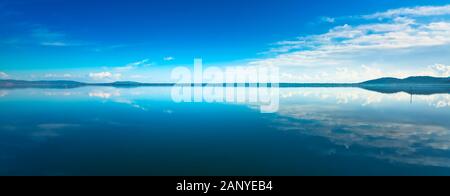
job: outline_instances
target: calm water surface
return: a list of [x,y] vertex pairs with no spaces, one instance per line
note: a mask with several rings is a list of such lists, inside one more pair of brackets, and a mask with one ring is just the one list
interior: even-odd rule
[[0,90],[0,175],[450,175],[450,94],[424,95],[411,96],[405,93],[385,94],[354,88],[288,88],[280,90],[280,108],[277,113],[262,114],[257,106],[244,104],[210,103],[174,103],[170,96],[170,88],[159,87],[127,89],[89,87],[73,89],[30,89]]

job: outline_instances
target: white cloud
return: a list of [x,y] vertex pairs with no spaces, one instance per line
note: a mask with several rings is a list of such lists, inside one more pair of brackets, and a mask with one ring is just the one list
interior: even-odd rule
[[[442,6],[440,7],[427,7],[407,8],[377,13],[377,17],[386,16],[387,20],[373,21],[365,20],[357,25],[344,24],[330,29],[327,33],[300,37],[293,40],[286,40],[275,43],[275,47],[270,49],[267,53],[276,53],[274,57],[252,60],[249,65],[278,66],[298,78],[302,76],[305,82],[321,80],[324,73],[334,77],[343,76],[341,82],[360,82],[351,79],[368,79],[372,76],[404,76],[431,73],[427,66],[438,60],[444,62],[450,61],[446,54],[450,45],[450,18],[434,18],[426,20],[417,20],[409,15],[433,16],[438,15],[450,15],[446,10],[450,10],[450,6]],[[360,66],[365,65],[379,65],[378,67],[369,66],[372,70],[367,71]]]
[[166,57],[164,57],[164,61],[170,61],[174,60],[174,57],[170,56]]
[[321,21],[329,23],[333,23],[337,20],[335,18],[327,17],[323,17],[322,16]]
[[373,79],[384,77],[392,77],[403,78],[409,76],[408,73],[396,72],[388,72],[379,68],[373,65],[362,65],[358,66],[352,66],[354,67],[343,66],[327,69],[329,70],[322,70],[315,72],[310,71],[307,73],[291,71],[287,71],[281,74],[282,82],[298,82],[321,83],[350,82],[361,82]]
[[47,78],[70,78],[74,76],[71,74],[56,74],[48,73],[50,74],[45,74],[44,77]]
[[419,24],[409,20],[398,19],[392,23],[382,24],[384,23],[360,25],[355,27],[348,25],[339,26],[332,29],[327,33],[323,34],[300,38],[300,41],[283,41],[280,48],[270,49],[273,51],[287,52],[297,48],[307,47],[312,49],[296,51],[289,53],[283,54],[271,59],[266,59],[256,63],[285,65],[302,66],[314,66],[318,63],[324,65],[329,64],[334,65],[338,63],[336,55],[350,55],[350,59],[356,53],[361,53],[368,50],[378,50],[403,49],[417,47],[436,46],[450,44],[450,22],[440,22],[425,24]]
[[129,64],[130,65],[135,66],[146,65],[149,60],[150,59],[145,59],[143,60]]
[[115,70],[118,71],[127,71],[135,69],[141,67],[147,67],[153,65],[150,63],[148,63],[149,59],[146,59],[139,61],[127,64],[127,65],[120,67],[116,67]]
[[441,64],[437,64],[429,66],[430,70],[431,69],[435,76],[446,77],[450,77],[450,66]]
[[100,72],[98,73],[89,73],[89,77],[95,80],[116,80],[121,78],[121,74],[119,73],[113,74],[115,73],[107,72]]
[[412,17],[423,16],[432,16],[445,15],[449,15],[450,13],[450,5],[447,5],[443,6],[421,6],[410,8],[406,8],[392,9],[384,12],[380,12],[373,14],[363,16],[363,18],[370,19],[375,19],[392,18],[400,16],[408,16]]
[[0,78],[4,79],[2,78],[7,78],[10,76],[4,72],[0,72]]
[[68,46],[68,44],[64,42],[44,42],[42,43],[41,44],[41,45],[46,46],[52,46],[61,47]]

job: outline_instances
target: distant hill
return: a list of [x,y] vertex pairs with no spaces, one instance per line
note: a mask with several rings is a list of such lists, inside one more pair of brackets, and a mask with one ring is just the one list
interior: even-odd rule
[[[417,76],[415,77],[409,77],[404,79],[392,78],[382,78],[359,83],[280,83],[278,87],[285,88],[296,88],[327,87],[331,88],[336,87],[357,87],[373,91],[384,93],[390,93],[405,92],[411,94],[427,94],[446,93],[450,93],[450,78],[441,78],[425,76]],[[169,87],[175,85],[171,83],[141,83],[130,81],[122,81],[110,83],[85,83],[73,81],[66,81],[62,80],[56,81],[34,81],[12,80],[0,80],[0,88],[47,88],[76,88],[86,86],[106,86],[120,88],[151,87],[149,86],[158,87]],[[218,84],[224,86],[227,84]],[[245,86],[249,86],[249,84],[245,84]],[[236,87],[238,84],[234,84]]]
[[359,84],[367,85],[374,84],[381,84],[385,85],[390,84],[450,84],[450,77],[444,78],[425,76],[415,76],[413,77],[409,77],[404,79],[392,78],[383,78],[367,81]]
[[450,78],[443,78],[424,76],[417,76],[415,77],[409,77],[404,79],[390,78],[382,78],[368,81],[358,84],[361,88],[382,93],[392,93],[405,92],[411,94],[421,94],[426,95],[433,94],[450,93]]
[[172,86],[175,84],[167,83],[142,83],[130,81],[117,81],[119,82],[107,83],[96,83],[92,84],[92,83],[85,85],[94,86],[108,86],[122,88],[129,88],[140,87],[144,87],[155,86],[155,87],[159,86],[163,87],[164,86]]
[[0,80],[0,88],[74,88],[84,86],[88,84],[72,81],[65,81],[61,80],[55,81],[33,81],[13,80]]
[[129,81],[121,81],[109,83],[87,83],[72,81],[59,80],[55,81],[34,81],[14,80],[0,80],[0,88],[74,88],[86,86],[108,86],[113,87],[128,88],[144,86],[171,86],[174,84],[164,83],[141,83]]

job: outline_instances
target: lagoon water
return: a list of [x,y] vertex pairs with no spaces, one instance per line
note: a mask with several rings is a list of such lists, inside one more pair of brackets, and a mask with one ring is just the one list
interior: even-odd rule
[[450,175],[450,94],[422,95],[410,95],[405,93],[383,94],[356,88],[284,88],[280,90],[280,107],[277,113],[261,113],[257,106],[248,104],[214,103],[173,103],[168,87],[117,88],[101,87],[84,87],[71,89],[26,89],[0,90],[0,175]]

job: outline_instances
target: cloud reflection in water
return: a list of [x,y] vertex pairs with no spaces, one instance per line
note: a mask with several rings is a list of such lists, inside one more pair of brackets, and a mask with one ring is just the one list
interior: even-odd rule
[[450,125],[447,118],[450,114],[450,110],[442,108],[450,106],[450,96],[446,94],[430,95],[417,95],[411,96],[405,93],[389,94],[382,94],[359,89],[285,89],[281,91],[282,97],[278,118],[274,122],[277,129],[285,131],[293,131],[307,135],[323,137],[337,145],[343,145],[351,151],[352,146],[376,149],[365,155],[391,161],[431,166],[450,167],[449,151],[450,147]]

